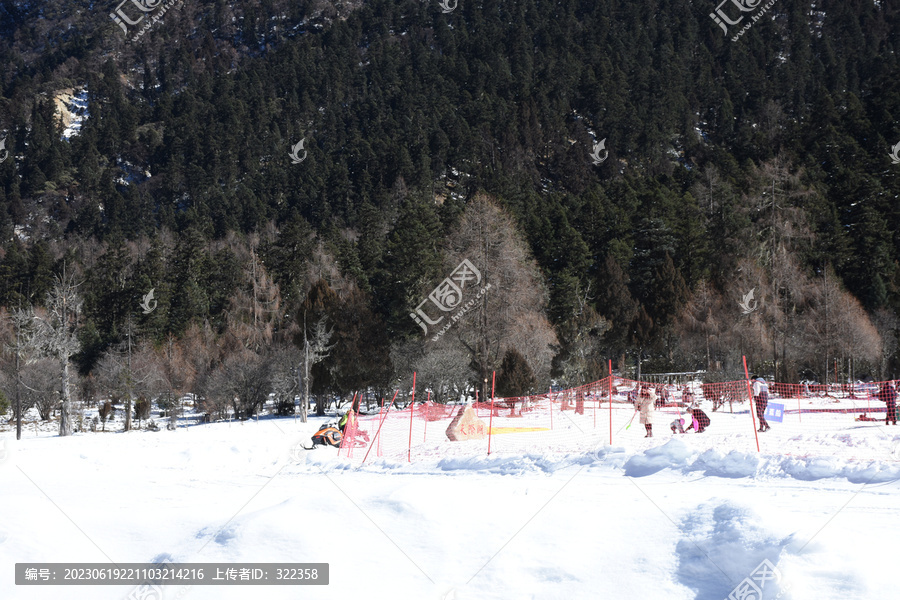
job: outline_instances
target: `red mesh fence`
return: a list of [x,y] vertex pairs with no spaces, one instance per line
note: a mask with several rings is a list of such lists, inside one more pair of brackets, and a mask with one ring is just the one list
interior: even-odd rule
[[651,384],[611,376],[588,385],[526,397],[496,398],[491,402],[464,404],[412,403],[399,410],[393,400],[374,414],[362,414],[349,420],[339,455],[361,462],[381,457],[411,460],[461,458],[490,453],[522,454],[556,452],[587,452],[608,444],[641,450],[659,446],[674,436],[701,449],[714,449],[726,455],[731,450],[800,456],[836,456],[864,460],[897,460],[900,456],[893,429],[884,429],[886,419],[896,418],[896,412],[889,413],[885,399],[896,382],[847,385],[761,384],[745,380],[719,383]]

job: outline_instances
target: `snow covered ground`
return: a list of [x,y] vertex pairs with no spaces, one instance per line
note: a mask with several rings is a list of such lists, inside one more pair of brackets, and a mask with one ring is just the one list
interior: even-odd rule
[[[782,579],[765,583],[764,599],[894,598],[900,589],[893,570],[900,556],[900,428],[853,420],[851,415],[802,415],[805,430],[786,422],[761,435],[764,451],[757,454],[747,414],[715,415],[707,433],[672,437],[662,417],[654,438],[645,439],[640,425],[624,430],[629,411],[614,418],[614,446],[598,432],[592,446],[566,452],[548,447],[572,414],[554,422],[554,430],[493,436],[511,440],[497,453],[481,452],[480,441],[450,443],[435,437],[407,464],[406,455],[347,460],[332,449],[297,450],[322,421],[303,424],[290,417],[195,426],[177,430],[89,433],[60,438],[47,431],[27,429],[21,441],[0,442],[0,599],[127,599],[135,586],[15,587],[13,565],[17,562],[329,562],[331,584],[326,587],[278,587],[167,586],[164,600],[271,598],[466,599],[589,598],[722,600],[765,559],[777,565]],[[787,445],[808,449],[789,456],[779,453]],[[594,425],[587,410],[580,428]],[[829,425],[813,429],[814,417]]]

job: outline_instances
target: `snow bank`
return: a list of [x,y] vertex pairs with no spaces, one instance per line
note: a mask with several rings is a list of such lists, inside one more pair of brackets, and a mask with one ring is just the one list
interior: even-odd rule
[[813,481],[825,479],[845,479],[852,483],[882,483],[900,480],[900,461],[857,461],[836,457],[800,457],[763,454],[733,450],[724,453],[716,449],[696,449],[676,437],[661,445],[631,454],[623,447],[604,445],[595,450],[582,453],[465,455],[412,462],[387,458],[370,459],[365,465],[354,466],[338,457],[335,450],[319,450],[310,457],[308,463],[329,471],[357,470],[373,473],[405,473],[409,474],[438,473],[453,475],[469,473],[484,473],[498,475],[521,475],[531,473],[551,474],[575,467],[618,471],[629,477],[647,477],[665,470],[686,475],[699,473],[705,476],[735,479],[747,478],[765,480],[776,478],[791,478],[803,481]]

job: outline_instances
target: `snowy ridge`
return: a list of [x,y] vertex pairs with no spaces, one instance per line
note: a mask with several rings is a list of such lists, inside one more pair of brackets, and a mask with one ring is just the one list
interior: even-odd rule
[[900,461],[888,456],[883,460],[859,460],[822,456],[810,457],[763,454],[733,450],[724,453],[716,449],[696,450],[678,439],[672,439],[664,444],[631,454],[624,447],[603,446],[591,452],[544,454],[455,456],[409,463],[400,459],[378,458],[357,467],[341,457],[332,449],[322,449],[307,456],[307,463],[319,469],[330,471],[358,470],[371,473],[424,474],[428,473],[458,475],[473,472],[500,475],[551,474],[575,467],[610,470],[629,477],[646,477],[664,470],[685,475],[701,474],[708,477],[768,479],[787,478],[808,481],[837,478],[854,483],[880,483],[900,480]]

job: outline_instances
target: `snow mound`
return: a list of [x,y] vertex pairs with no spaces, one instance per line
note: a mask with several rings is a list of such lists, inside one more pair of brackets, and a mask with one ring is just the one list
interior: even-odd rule
[[685,444],[678,440],[673,439],[662,446],[652,448],[630,458],[624,465],[625,475],[633,477],[639,477],[651,475],[667,468],[683,468],[687,466],[692,452]]
[[845,479],[852,483],[884,483],[900,480],[900,465],[893,461],[858,461],[837,457],[800,457],[749,453],[734,450],[724,454],[712,448],[701,452],[690,448],[679,440],[673,439],[665,444],[631,456],[624,463],[625,476],[640,477],[652,475],[666,469],[685,474],[700,472],[707,476],[730,478],[782,478],[787,477],[803,481],[814,481],[824,479]]
[[832,457],[780,457],[772,462],[782,473],[795,479],[806,481],[834,478],[845,478],[852,483],[882,483],[900,480],[900,465],[877,461],[854,462]]
[[685,469],[691,471],[700,471],[709,476],[736,478],[751,477],[756,474],[760,464],[760,456],[737,451],[732,451],[724,455],[713,448],[704,452]]

